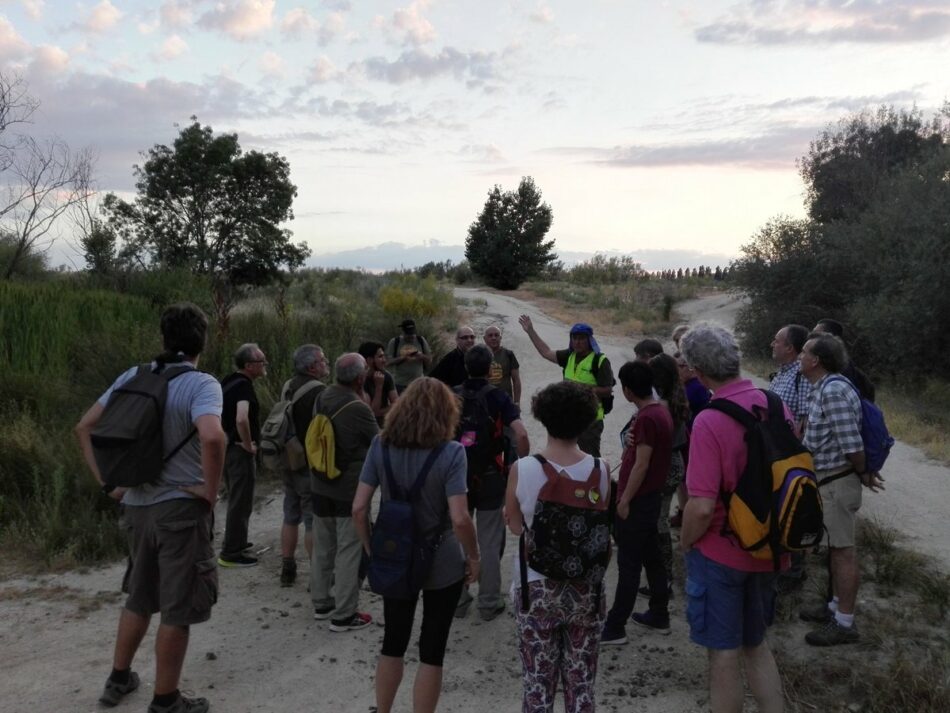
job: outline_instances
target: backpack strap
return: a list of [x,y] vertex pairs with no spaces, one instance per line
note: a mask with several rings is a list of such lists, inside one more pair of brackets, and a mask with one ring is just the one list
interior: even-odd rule
[[[166,380],[166,384],[172,380],[190,371],[195,371],[195,367],[185,367],[172,370],[166,364],[157,374]],[[163,463],[167,462],[181,450],[197,433],[197,427],[192,427],[187,436],[170,451],[167,455],[163,457]],[[144,368],[150,368],[149,364]]]
[[402,335],[398,335],[393,339],[393,344],[394,344],[391,357],[395,358],[398,357],[399,346],[402,339]]
[[540,454],[533,454],[532,457],[536,459],[541,466],[548,484],[554,484],[560,476],[551,464]]
[[417,499],[435,462],[445,447],[446,443],[441,443],[435,448],[431,450],[413,484],[407,493],[398,485],[394,476],[391,461],[389,445],[383,442],[382,447],[383,462],[390,498],[398,500],[402,500],[412,503]]
[[709,401],[705,408],[715,410],[724,413],[740,423],[747,431],[755,425],[757,419],[750,411],[727,399],[723,398],[714,398]]

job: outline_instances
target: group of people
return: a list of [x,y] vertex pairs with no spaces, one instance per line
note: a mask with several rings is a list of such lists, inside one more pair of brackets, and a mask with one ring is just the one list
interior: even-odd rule
[[[310,594],[315,619],[328,622],[329,632],[345,632],[367,627],[373,618],[358,608],[361,582],[371,550],[371,504],[378,489],[384,502],[420,483],[413,513],[415,529],[436,544],[420,595],[411,599],[383,597],[384,635],[376,672],[377,711],[392,711],[419,597],[424,603],[412,710],[434,712],[440,695],[443,662],[452,624],[475,602],[481,619],[491,622],[506,609],[501,570],[506,528],[517,536],[532,530],[546,483],[567,478],[585,506],[608,509],[618,580],[609,611],[602,576],[557,580],[530,567],[526,545],[513,556],[512,595],[523,671],[523,711],[551,711],[560,686],[568,712],[593,711],[599,646],[627,644],[628,621],[653,634],[669,634],[674,558],[670,524],[682,526],[678,544],[686,559],[686,614],[691,640],[709,650],[710,705],[713,711],[740,711],[743,695],[740,660],[760,711],[782,711],[781,680],[766,640],[781,575],[790,589],[804,576],[801,562],[779,575],[771,563],[739,548],[723,526],[726,514],[721,494],[735,488],[747,460],[743,427],[723,413],[705,407],[711,399],[727,399],[748,410],[765,404],[765,395],[740,374],[739,348],[731,332],[710,323],[676,329],[672,356],[655,339],[642,340],[617,374],[623,396],[636,410],[622,431],[623,455],[615,471],[599,457],[605,415],[613,406],[615,374],[588,324],[573,325],[566,349],[552,350],[525,314],[518,321],[541,357],[560,366],[563,378],[534,393],[530,413],[546,430],[546,441],[533,457],[522,417],[519,363],[493,324],[478,345],[472,327],[458,328],[455,348],[433,366],[431,348],[408,318],[387,345],[370,341],[336,359],[332,384],[328,359],[318,344],[303,344],[293,353],[294,375],[283,387],[294,438],[301,439],[319,413],[331,422],[338,478],[315,470],[305,461],[285,468],[280,583],[294,585],[299,524],[305,524],[304,544],[311,562]],[[160,321],[164,350],[150,366],[185,365],[188,373],[169,381],[163,435],[166,445],[177,445],[192,428],[196,434],[167,457],[159,482],[128,489],[102,487],[123,504],[131,551],[112,669],[99,701],[114,706],[140,684],[131,662],[155,612],[162,612],[156,644],[156,678],[149,713],[204,713],[208,700],[181,696],[178,683],[191,625],[207,620],[217,597],[216,567],[248,567],[256,564],[248,538],[261,420],[252,382],[266,375],[267,357],[256,344],[244,344],[234,353],[236,371],[220,382],[197,369],[208,323],[200,308],[183,303],[167,308]],[[853,526],[863,487],[880,488],[880,474],[866,472],[860,432],[861,399],[870,385],[849,361],[834,320],[823,320],[813,332],[793,324],[779,330],[771,347],[779,369],[768,387],[783,398],[787,420],[813,453],[824,498],[833,590],[829,600],[801,615],[819,626],[805,638],[812,645],[832,645],[857,641],[854,612],[858,582]],[[89,468],[102,483],[90,436],[113,394],[138,368],[123,373],[82,418],[76,430]],[[212,515],[223,475],[228,497],[224,535],[217,558],[212,547]],[[638,593],[648,598],[646,609],[635,611]]]

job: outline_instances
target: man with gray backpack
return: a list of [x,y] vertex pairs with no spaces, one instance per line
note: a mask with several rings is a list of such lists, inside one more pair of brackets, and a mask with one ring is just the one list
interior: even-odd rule
[[311,402],[327,386],[321,381],[329,375],[329,363],[321,347],[313,343],[298,346],[293,355],[295,375],[281,386],[280,399],[273,407],[261,429],[261,450],[264,466],[281,473],[284,487],[283,518],[281,533],[282,565],[280,575],[281,587],[291,587],[296,580],[297,566],[295,556],[300,524],[305,525],[304,544],[309,560],[313,556],[313,513],[311,497],[310,473],[303,445],[304,434],[298,434],[294,426],[293,410],[309,393]]
[[135,655],[148,629],[152,615],[161,611],[161,620],[155,640],[156,671],[149,713],[204,713],[210,708],[207,699],[182,697],[177,687],[189,640],[190,625],[207,621],[217,597],[217,572],[211,539],[212,515],[224,463],[226,438],[221,425],[222,389],[214,377],[196,369],[207,331],[207,318],[196,305],[185,303],[168,307],[160,317],[164,351],[152,362],[125,371],[83,416],[76,429],[86,463],[106,494],[124,504],[123,522],[128,533],[129,565],[123,588],[128,595],[120,617],[111,672],[99,700],[104,706],[114,706],[140,686],[139,675],[130,669]]

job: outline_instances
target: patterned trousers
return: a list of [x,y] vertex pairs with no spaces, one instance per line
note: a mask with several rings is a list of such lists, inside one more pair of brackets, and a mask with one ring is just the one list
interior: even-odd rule
[[[553,711],[557,684],[560,679],[567,713],[589,713],[595,710],[594,684],[597,666],[599,643],[605,615],[606,603],[603,588],[580,582],[563,582],[546,579],[528,583],[529,609],[522,612],[520,586],[514,590],[514,601],[520,644],[520,653],[523,669],[523,713],[549,713]],[[600,591],[597,602],[595,589]]]

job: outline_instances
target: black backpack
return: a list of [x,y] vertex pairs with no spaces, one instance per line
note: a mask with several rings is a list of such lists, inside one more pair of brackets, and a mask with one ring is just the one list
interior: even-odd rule
[[[547,577],[556,580],[583,580],[600,588],[610,557],[610,516],[608,506],[611,494],[601,492],[601,472],[600,459],[595,457],[594,466],[586,482],[578,481],[559,474],[543,456],[536,453],[533,457],[541,464],[546,480],[539,492],[531,525],[523,528],[520,543],[520,557],[522,610],[527,611],[529,607],[527,573],[528,566]],[[599,601],[599,590],[595,602]]]
[[136,374],[112,392],[101,416],[91,433],[91,441],[96,462],[104,483],[118,487],[134,487],[158,482],[165,463],[192,439],[198,430],[193,428],[183,440],[167,454],[164,453],[163,422],[169,382],[185,373],[195,370],[191,366],[161,365],[154,371],[150,363],[139,366]]
[[751,412],[735,403],[723,398],[712,399],[706,407],[726,414],[743,425],[748,453],[747,464],[734,490],[720,493],[727,514],[721,534],[733,536],[740,546],[755,558],[772,560],[778,572],[782,553],[805,550],[819,544],[824,529],[821,499],[811,454],[801,443],[786,420],[782,399],[771,391],[763,391],[767,399],[767,409],[756,405]]
[[500,415],[492,416],[487,401],[487,395],[497,387],[487,384],[478,389],[467,388],[463,385],[455,387],[455,391],[462,399],[461,414],[456,438],[465,448],[470,487],[477,486],[478,478],[493,468],[499,472],[504,472],[503,454],[504,446],[503,424]]
[[418,500],[432,466],[446,445],[440,445],[431,451],[408,493],[396,482],[393,473],[388,445],[382,443],[382,453],[389,497],[381,502],[371,536],[370,559],[367,574],[371,590],[375,593],[393,599],[414,599],[422,588],[431,569],[434,556],[443,538],[445,527],[444,521],[435,533],[425,533],[420,530],[414,511],[414,505]]

